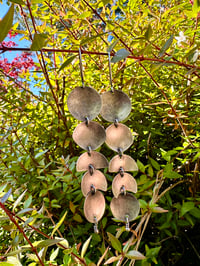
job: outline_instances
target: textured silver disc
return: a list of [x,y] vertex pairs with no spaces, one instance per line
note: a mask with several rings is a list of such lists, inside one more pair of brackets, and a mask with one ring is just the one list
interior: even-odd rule
[[101,108],[101,98],[99,94],[93,88],[89,87],[76,87],[69,95],[67,101],[68,108],[70,113],[78,120],[84,121],[87,117],[90,120],[94,119],[100,112]]
[[94,194],[90,193],[88,195],[85,200],[84,205],[84,213],[87,220],[92,223],[95,223],[95,218],[97,222],[98,221],[102,218],[102,217],[104,213],[105,209],[105,199],[103,195],[100,191],[96,191]]
[[120,174],[116,175],[112,183],[112,191],[115,198],[117,198],[121,192],[121,189],[123,185],[125,189],[127,191],[129,191],[135,193],[137,192],[137,183],[135,179],[129,174],[127,173],[123,173],[123,178]]
[[106,141],[105,141],[108,146],[108,147],[117,152],[120,150],[122,151],[122,152],[126,150],[132,145],[133,141],[133,137],[131,132],[129,128],[123,124],[119,123],[116,124],[118,125],[113,124],[109,126],[106,130]]
[[120,167],[122,167],[124,171],[129,171],[131,172],[138,171],[138,167],[135,161],[132,157],[128,156],[129,155],[122,154],[121,158],[119,155],[114,156],[109,163],[109,172],[119,172]]
[[121,221],[127,222],[126,217],[128,217],[128,220],[131,221],[135,219],[139,214],[140,209],[139,202],[132,194],[128,193],[124,194],[126,195],[121,194],[117,197],[119,198],[113,198],[110,205],[112,213],[114,217]]
[[88,193],[91,189],[92,184],[95,188],[95,189],[105,191],[107,190],[107,182],[105,176],[98,170],[94,170],[93,174],[91,175],[89,172],[89,171],[85,173],[82,179],[81,185],[81,189],[84,196],[87,196]]
[[104,155],[100,153],[95,151],[91,151],[90,153],[86,152],[84,153],[78,158],[77,162],[76,169],[78,172],[81,171],[85,171],[89,170],[89,166],[92,165],[94,168],[95,169],[107,168],[108,166],[108,162]]
[[91,150],[95,150],[103,144],[105,140],[106,136],[105,130],[99,123],[92,121],[88,121],[88,123],[84,122],[80,123],[75,129],[72,136],[74,141],[83,149],[88,150],[88,146],[89,148],[90,146]]
[[110,122],[115,122],[116,120],[121,121],[125,119],[129,114],[131,110],[131,102],[128,96],[128,95],[123,92],[118,90],[114,90],[113,92],[111,91],[105,92],[101,95],[102,101],[102,105],[101,114],[104,119]]

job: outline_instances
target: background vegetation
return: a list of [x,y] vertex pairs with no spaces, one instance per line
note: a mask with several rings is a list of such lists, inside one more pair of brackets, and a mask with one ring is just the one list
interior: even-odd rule
[[[21,49],[24,53],[12,62],[0,59],[0,195],[0,250],[1,265],[101,265],[105,263],[115,265],[200,265],[199,240],[200,234],[199,181],[200,159],[200,133],[199,120],[200,102],[199,83],[200,79],[199,66],[199,17],[200,5],[199,1],[144,1],[140,0],[114,1],[105,0],[95,1],[80,0],[74,1],[56,0],[52,1],[28,0],[7,1],[10,8],[6,15],[0,22],[0,39],[2,52],[23,48],[4,41],[9,31],[11,36],[17,34],[23,39],[31,41],[31,48]],[[77,85],[81,85],[78,54],[79,47],[82,53],[85,83],[101,93],[110,89],[107,51],[111,51],[113,80],[114,87],[127,93],[132,100],[132,111],[125,123],[132,131],[135,136],[134,145],[126,152],[138,162],[139,172],[134,174],[138,184],[138,192],[135,196],[140,200],[141,212],[137,219],[131,223],[131,232],[125,232],[124,224],[114,221],[109,206],[112,197],[111,184],[113,177],[106,169],[104,172],[109,183],[108,191],[104,194],[106,198],[106,210],[103,218],[99,224],[99,234],[93,234],[93,225],[87,222],[83,213],[84,198],[80,189],[82,173],[77,173],[75,167],[77,158],[83,152],[72,140],[72,132],[78,123],[68,111],[66,102],[68,95]],[[110,160],[115,155],[104,144],[99,150]],[[106,128],[108,124],[100,116],[96,119]]]

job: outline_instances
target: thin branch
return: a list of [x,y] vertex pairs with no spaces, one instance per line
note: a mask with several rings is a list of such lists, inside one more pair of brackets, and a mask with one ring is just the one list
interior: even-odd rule
[[24,231],[19,225],[11,213],[12,212],[9,212],[5,206],[5,205],[0,202],[0,206],[8,216],[11,221],[13,222],[20,232],[24,237],[27,241],[31,247],[33,251],[36,255],[41,265],[44,266],[44,264],[41,260],[41,259],[38,254],[37,250],[32,244],[28,237],[26,235]]

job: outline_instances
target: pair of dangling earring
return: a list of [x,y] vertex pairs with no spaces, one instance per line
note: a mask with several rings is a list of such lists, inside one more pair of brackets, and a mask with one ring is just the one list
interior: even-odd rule
[[[71,114],[78,120],[84,121],[75,128],[72,136],[74,141],[83,149],[87,151],[78,158],[76,167],[77,171],[87,171],[82,178],[81,186],[82,194],[86,197],[84,205],[84,213],[86,218],[89,222],[94,223],[94,231],[98,232],[97,224],[104,214],[105,208],[105,199],[101,191],[107,191],[107,182],[105,176],[97,169],[108,168],[109,172],[118,172],[112,183],[112,191],[114,195],[110,205],[113,216],[117,219],[126,223],[126,230],[129,230],[129,222],[133,220],[138,216],[140,208],[138,200],[129,192],[137,193],[137,184],[135,180],[128,172],[137,171],[138,169],[136,162],[129,156],[122,153],[133,144],[133,137],[129,128],[119,122],[127,118],[131,110],[131,102],[127,94],[118,90],[114,90],[111,82],[111,91],[105,92],[100,96],[93,88],[84,86],[82,70],[81,54],[79,49],[82,87],[76,87],[69,95],[67,101],[68,108]],[[118,153],[109,163],[103,154],[95,151],[105,142],[107,146]],[[98,123],[92,120],[100,114],[107,121],[112,123],[106,130]],[[109,70],[110,68],[110,57],[109,55]],[[112,80],[111,71],[110,72],[110,80]]]

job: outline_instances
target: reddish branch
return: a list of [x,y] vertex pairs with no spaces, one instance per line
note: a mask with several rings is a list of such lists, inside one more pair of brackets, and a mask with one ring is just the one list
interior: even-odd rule
[[[199,66],[187,64],[183,62],[166,60],[162,58],[152,58],[141,56],[130,55],[126,58],[134,59],[140,61],[148,61],[157,62],[175,65],[182,66],[188,68],[200,69],[200,67]],[[40,50],[43,52],[49,52],[74,53],[79,53],[79,50],[61,49],[48,48],[44,48]],[[9,51],[20,51],[31,52],[30,48],[6,47],[0,47],[0,51],[4,52]],[[91,54],[103,56],[108,56],[108,53],[104,52],[91,51],[81,50],[82,55],[83,54],[86,54],[93,55]],[[114,56],[114,53],[111,53],[112,56]]]

